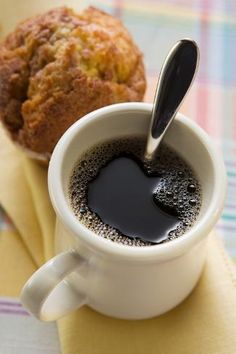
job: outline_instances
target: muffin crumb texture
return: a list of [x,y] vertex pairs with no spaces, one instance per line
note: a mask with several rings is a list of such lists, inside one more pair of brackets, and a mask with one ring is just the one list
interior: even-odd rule
[[101,107],[114,103],[133,101],[142,101],[146,85],[142,55],[129,34],[120,21],[109,15],[93,7],[89,7],[80,13],[76,13],[71,9],[64,7],[51,10],[46,13],[27,20],[20,24],[0,45],[0,116],[1,120],[13,139],[22,146],[40,154],[50,154],[60,137],[71,124],[89,112]]

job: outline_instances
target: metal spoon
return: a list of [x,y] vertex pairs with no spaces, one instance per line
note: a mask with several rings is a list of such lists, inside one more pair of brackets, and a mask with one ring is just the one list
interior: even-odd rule
[[182,39],[173,46],[166,58],[160,73],[155,95],[147,143],[145,155],[145,160],[153,160],[156,152],[161,141],[177,112],[177,111],[190,87],[197,69],[199,60],[199,50],[195,41],[187,39]]

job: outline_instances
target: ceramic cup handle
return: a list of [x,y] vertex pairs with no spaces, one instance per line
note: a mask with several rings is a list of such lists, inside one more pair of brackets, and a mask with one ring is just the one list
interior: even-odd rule
[[55,320],[70,312],[75,309],[80,307],[86,303],[86,296],[83,291],[79,292],[70,285],[69,276],[74,270],[82,266],[86,265],[85,261],[79,254],[74,251],[68,251],[58,255],[50,260],[46,263],[34,273],[22,289],[21,298],[22,303],[26,309],[40,320],[49,321]]

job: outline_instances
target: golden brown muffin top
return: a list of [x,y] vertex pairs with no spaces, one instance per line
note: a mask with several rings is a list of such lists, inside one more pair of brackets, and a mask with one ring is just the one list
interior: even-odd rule
[[[86,82],[93,83],[94,92],[97,85],[101,90],[101,82],[112,91],[112,96],[100,106],[127,100],[138,100],[142,98],[145,88],[145,81],[142,63],[140,67],[141,54],[128,33],[119,20],[93,7],[89,7],[80,13],[76,13],[71,9],[63,7],[54,9],[46,13],[24,21],[6,39],[0,46],[0,76],[2,83],[0,90],[0,117],[15,138],[19,140],[18,131],[23,130],[21,137],[23,144],[31,146],[33,138],[37,136],[39,129],[37,129],[43,120],[47,119],[46,114],[50,115],[54,108],[50,102],[55,101],[63,92],[63,97],[68,96],[75,88],[75,77],[78,82],[78,67],[81,78],[86,77]],[[137,92],[137,96],[128,94],[129,89]],[[139,73],[143,82],[140,83],[135,71]],[[83,112],[78,112],[78,117],[87,110],[83,108]],[[43,150],[37,147],[33,150]],[[71,122],[76,121],[73,116]],[[71,119],[66,115],[67,120]]]

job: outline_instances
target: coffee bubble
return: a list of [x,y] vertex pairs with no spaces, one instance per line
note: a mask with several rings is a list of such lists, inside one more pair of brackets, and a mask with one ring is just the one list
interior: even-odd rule
[[88,185],[99,173],[100,169],[107,165],[113,158],[123,155],[132,156],[136,159],[143,170],[150,178],[158,176],[160,178],[157,186],[153,192],[153,200],[155,204],[165,212],[169,212],[178,216],[179,222],[178,226],[174,229],[169,231],[167,239],[162,242],[167,242],[181,236],[193,225],[197,218],[201,207],[201,187],[191,167],[171,149],[164,144],[160,146],[155,161],[142,163],[146,142],[146,137],[138,136],[140,137],[127,137],[101,143],[87,151],[77,163],[73,169],[69,184],[69,197],[71,208],[78,219],[89,229],[99,236],[123,245],[140,247],[153,245],[153,243],[136,238],[131,238],[120,233],[120,231],[104,223],[97,214],[93,213],[88,207],[87,198]]

